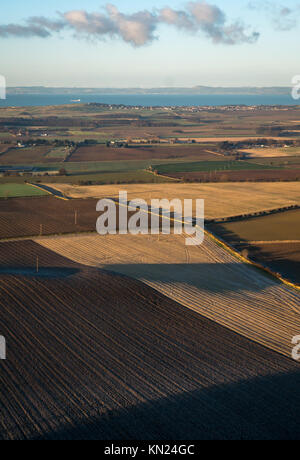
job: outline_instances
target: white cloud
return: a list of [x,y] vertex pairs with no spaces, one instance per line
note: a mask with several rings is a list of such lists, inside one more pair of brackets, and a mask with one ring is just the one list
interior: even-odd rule
[[259,34],[255,32],[248,33],[247,28],[243,23],[239,22],[228,23],[225,13],[220,8],[205,1],[192,1],[187,3],[184,10],[176,10],[168,6],[162,9],[145,10],[130,14],[124,14],[115,6],[108,3],[102,13],[89,13],[83,10],[76,10],[60,13],[60,19],[52,20],[42,17],[33,17],[28,19],[25,25],[16,24],[0,25],[0,37],[20,36],[25,38],[34,36],[46,38],[65,29],[72,30],[77,37],[82,37],[98,39],[111,38],[118,38],[136,47],[142,46],[150,43],[157,38],[156,33],[160,24],[168,25],[194,34],[202,33],[213,42],[233,45],[243,43],[253,43],[259,38]]

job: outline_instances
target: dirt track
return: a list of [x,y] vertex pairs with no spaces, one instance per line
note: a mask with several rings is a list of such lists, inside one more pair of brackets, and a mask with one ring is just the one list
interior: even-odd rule
[[39,253],[42,269],[37,277],[29,271],[23,276],[1,274],[0,280],[0,317],[1,331],[7,339],[8,359],[1,362],[0,385],[0,439],[184,439],[295,439],[300,437],[298,418],[300,407],[300,373],[298,364],[242,337],[212,322],[166,298],[140,282],[88,268],[83,268],[29,241],[1,244],[0,267],[7,266],[11,259],[11,269],[17,261],[17,254],[24,253],[23,268],[32,269],[31,254]]
[[202,246],[186,248],[183,236],[145,236],[119,235],[105,237],[93,236],[39,240],[40,244],[72,260],[89,266],[102,267],[117,273],[122,273],[142,281],[170,298],[195,311],[247,337],[286,355],[291,356],[291,339],[300,332],[300,293],[278,283],[258,270],[238,261],[237,259],[208,238]]

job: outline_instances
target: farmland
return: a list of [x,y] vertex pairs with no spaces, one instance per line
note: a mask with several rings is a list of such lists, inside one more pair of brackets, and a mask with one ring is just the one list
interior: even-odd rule
[[271,158],[276,157],[274,158],[282,157],[299,156],[300,154],[300,149],[298,148],[279,148],[275,149],[269,148],[263,148],[265,149],[259,148],[261,149],[247,149],[243,151],[248,154],[250,157],[255,158]]
[[[77,200],[63,201],[50,196],[32,199],[22,198],[4,200],[0,200],[0,238],[13,238],[40,235],[83,232],[86,231],[95,231],[96,220],[98,216],[96,212],[96,200]],[[29,187],[42,195],[47,193],[31,187]]]
[[215,155],[207,151],[207,146],[189,145],[184,146],[180,145],[168,146],[161,145],[157,146],[153,145],[135,147],[137,146],[131,146],[127,148],[120,148],[108,147],[105,145],[94,145],[96,146],[79,147],[69,159],[69,161],[75,162],[90,161],[119,161],[138,160],[165,159],[197,158],[205,160],[215,159]]
[[275,272],[297,284],[300,284],[299,258],[300,234],[300,210],[292,210],[259,217],[254,217],[234,222],[228,222],[220,224],[213,224],[209,227],[218,235],[241,251],[254,261],[261,263]]
[[165,177],[161,177],[154,175],[147,171],[139,170],[134,171],[122,172],[111,172],[80,174],[76,174],[68,175],[63,178],[60,176],[49,176],[42,178],[38,178],[38,181],[44,183],[61,184],[62,180],[64,184],[81,185],[86,185],[123,184],[147,184],[164,183],[176,181],[176,179]]
[[221,171],[250,170],[273,169],[274,167],[270,166],[257,164],[253,163],[249,163],[245,161],[216,161],[204,162],[195,162],[187,163],[185,162],[168,164],[158,165],[153,165],[152,168],[160,174],[178,173],[193,172],[204,171],[208,172],[212,171]]
[[222,234],[225,238],[231,242],[252,241],[269,241],[300,240],[300,209],[258,217],[254,217],[236,222],[227,222],[221,225],[224,231]]
[[300,181],[300,163],[296,169],[289,169],[285,170],[279,169],[254,169],[230,171],[226,170],[222,171],[214,170],[215,171],[186,172],[168,173],[168,177],[185,182],[202,182],[206,183],[213,182],[220,182],[224,183],[229,182],[289,182]]
[[54,160],[53,158],[46,157],[50,149],[47,147],[30,147],[28,148],[13,148],[9,149],[6,153],[2,154],[0,158],[0,163],[4,165],[26,165],[34,164],[40,162],[50,162]]
[[186,307],[246,337],[290,357],[290,338],[296,334],[300,327],[299,310],[300,312],[299,293],[281,285],[261,272],[241,262],[207,237],[203,245],[186,248],[183,236],[169,235],[165,236],[129,235],[107,236],[103,237],[91,235],[71,238],[47,239],[40,240],[39,244],[75,262],[88,266],[98,267],[138,279],[156,290]]
[[[39,175],[39,180],[46,182],[49,170],[56,172],[50,176],[52,182],[79,185],[94,184],[125,183],[127,178],[115,175],[125,171],[132,171],[127,180],[130,183],[153,183],[162,181],[142,171],[152,166],[161,173],[171,175],[173,179],[189,182],[196,181],[207,182],[248,181],[272,181],[299,180],[299,175],[289,160],[292,156],[297,159],[300,143],[299,128],[293,120],[300,117],[297,107],[286,110],[259,109],[255,110],[220,108],[214,110],[190,108],[136,108],[95,104],[50,107],[6,108],[0,108],[0,166],[15,166],[15,171],[9,171],[0,179],[0,183],[11,183],[15,176],[17,184],[26,181],[18,175],[18,170],[26,165],[34,168],[34,176]],[[277,164],[278,157],[284,154],[285,164]],[[264,142],[268,148],[256,148]],[[231,148],[226,149],[223,144],[232,144]],[[32,172],[28,172],[26,180],[30,180]],[[249,157],[248,161],[238,161],[242,158]],[[275,160],[273,165],[265,159]],[[238,147],[241,142],[244,148]]]
[[[0,259],[1,319],[2,329],[10,345],[10,359],[3,363],[1,375],[1,404],[0,439],[7,439],[175,439],[288,439],[298,435],[297,416],[300,406],[298,365],[290,360],[217,324],[169,299],[139,281],[90,268],[85,268],[30,241],[1,244]],[[33,274],[32,255],[40,255],[40,274]],[[3,266],[10,264],[9,273],[3,273]],[[24,254],[23,263],[18,257],[19,252]],[[22,390],[26,386],[26,396]]]
[[[0,108],[0,332],[7,342],[7,360],[0,360],[0,440],[17,439],[181,440],[208,439],[299,439],[300,383],[299,363],[291,359],[291,339],[300,334],[300,291],[252,264],[257,262],[299,285],[300,245],[299,231],[300,217],[299,131],[300,109],[263,108],[155,108],[78,104],[61,107]],[[102,198],[118,199],[120,190],[128,192],[128,200],[140,198],[150,203],[152,199],[204,199],[207,229],[203,245],[187,247],[185,234],[134,235],[130,234],[100,236],[96,233],[97,201]],[[244,149],[271,153],[263,157],[243,154]],[[271,150],[288,152],[288,156],[272,156]],[[235,252],[216,238],[213,233],[236,248]],[[281,208],[294,208],[283,213]]]
[[[0,183],[0,198],[29,197],[44,196],[47,194],[41,190],[32,187],[32,186],[24,184],[7,184],[1,185]],[[1,207],[1,202],[0,204],[0,209]]]
[[249,257],[254,260],[271,269],[275,273],[277,273],[295,284],[300,285],[300,243],[292,242],[269,242],[241,245],[238,247],[242,250],[246,249]]
[[[163,184],[152,184],[134,185],[130,184],[126,186],[129,199],[141,198],[150,203],[151,199],[160,199],[163,197],[171,200],[179,197],[182,199],[204,199],[206,209],[205,214],[207,219],[211,219],[234,216],[299,204],[300,202],[300,185],[296,182],[288,183],[254,183],[214,184],[179,184],[175,183]],[[118,198],[120,188],[112,185],[102,186],[81,187],[64,184],[56,184],[55,189],[72,198],[108,198],[106,197]]]

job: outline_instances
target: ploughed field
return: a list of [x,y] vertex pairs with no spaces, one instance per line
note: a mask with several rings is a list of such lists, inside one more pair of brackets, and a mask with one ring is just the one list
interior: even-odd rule
[[[77,187],[64,184],[56,184],[55,188],[59,194],[77,198],[65,201],[51,196],[36,198],[16,198],[0,200],[0,238],[13,238],[44,235],[87,232],[96,230],[96,222],[99,214],[96,210],[97,201],[101,198],[112,198],[117,199],[122,186],[105,186]],[[189,199],[205,198],[205,214],[208,219],[226,217],[269,209],[298,204],[300,200],[300,187],[298,183],[285,183],[283,184],[208,184],[200,185],[192,184],[188,185],[178,184],[126,185],[129,200],[138,198],[142,198],[149,202],[154,198],[166,197],[170,200],[174,198]],[[42,195],[43,191],[29,187]],[[280,196],[278,193],[280,187]]]
[[57,160],[48,156],[49,152],[52,150],[50,146],[35,146],[37,147],[14,148],[10,148],[4,153],[0,157],[0,163],[4,165],[28,165],[38,163],[51,163]]
[[101,237],[97,235],[39,239],[39,244],[75,262],[108,270],[114,273],[120,273],[141,281],[184,306],[246,337],[281,353],[287,356],[291,356],[291,338],[300,333],[300,293],[278,282],[272,277],[267,276],[261,271],[241,261],[217,244],[207,235],[202,245],[187,247],[183,235],[142,235],[136,236],[128,234]]
[[[32,240],[0,242],[0,332],[7,340],[7,361],[1,361],[0,386],[0,439],[221,439],[298,439],[300,435],[298,420],[300,405],[300,365],[291,359],[291,338],[300,331],[300,294],[241,261],[219,246],[208,235],[201,247],[186,247],[184,236],[164,235],[143,236],[123,235],[101,237],[97,235],[44,236],[55,234],[95,231],[97,198],[118,198],[119,187],[73,187],[65,185],[56,187],[64,194],[83,199],[63,201],[54,197],[0,200],[0,238],[15,238],[43,234]],[[300,192],[298,183],[277,184],[211,184],[207,186],[178,184],[127,186],[128,198],[205,198],[208,218],[225,217],[298,204]]]
[[[1,361],[0,385],[1,389],[0,439],[184,439],[294,439],[300,436],[298,417],[300,406],[300,371],[297,363],[233,332],[175,302],[137,280],[89,267],[85,267],[31,241],[0,243],[0,316],[1,332],[7,339],[7,361]],[[35,273],[32,254],[40,256],[39,272]],[[198,301],[206,303],[204,290]],[[100,247],[108,245],[102,241]]]
[[[0,200],[0,239],[4,239],[66,234],[72,234],[88,232],[96,232],[96,222],[101,213],[96,211],[97,199],[87,199],[65,200],[47,196],[38,199],[17,198],[6,200]],[[119,221],[119,214],[117,214],[116,224],[118,229]],[[128,219],[132,216],[133,211],[128,211]],[[148,219],[150,227],[151,218],[150,214]],[[43,186],[45,190],[50,188],[47,186]],[[42,188],[39,193],[43,194]],[[38,189],[32,189],[38,191]]]
[[6,200],[0,200],[0,238],[13,238],[29,236],[56,234],[72,233],[96,230],[96,221],[99,214],[96,211],[96,206],[97,200],[93,199],[87,200],[72,200],[64,201],[51,196],[37,198],[14,198]]

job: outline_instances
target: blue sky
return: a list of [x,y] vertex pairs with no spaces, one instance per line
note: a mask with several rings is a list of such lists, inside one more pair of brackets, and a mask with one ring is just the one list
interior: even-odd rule
[[[249,8],[250,0],[207,0],[208,7],[214,5],[225,14],[227,19],[225,23],[204,24],[192,33],[188,27],[176,27],[164,21],[155,23],[153,32],[154,40],[148,38],[139,46],[135,46],[122,35],[77,34],[78,30],[69,28],[70,24],[58,32],[51,32],[45,39],[38,36],[23,37],[17,34],[0,35],[1,57],[0,73],[6,77],[9,86],[23,86],[38,85],[55,86],[116,87],[191,86],[198,85],[229,86],[289,86],[294,75],[300,74],[299,50],[298,46],[300,17],[300,2],[292,0],[282,3],[274,1],[270,3],[262,1],[259,8]],[[63,13],[78,10],[108,14],[103,10],[107,2],[91,0],[55,0],[44,2],[36,0],[13,0],[3,3],[0,24],[0,33],[9,24],[26,26],[26,19],[33,16],[43,17],[53,21],[62,20],[57,12]],[[122,13],[129,15],[145,9],[152,13],[169,5],[175,11],[187,11],[187,2],[175,0],[152,1],[148,0],[132,1],[116,0],[111,2]],[[245,25],[242,38],[238,38],[235,44],[226,44],[227,38],[222,38],[217,44],[214,40],[217,32],[223,31],[238,20]],[[261,36],[254,40],[243,37],[252,37],[252,32],[258,32]]]

